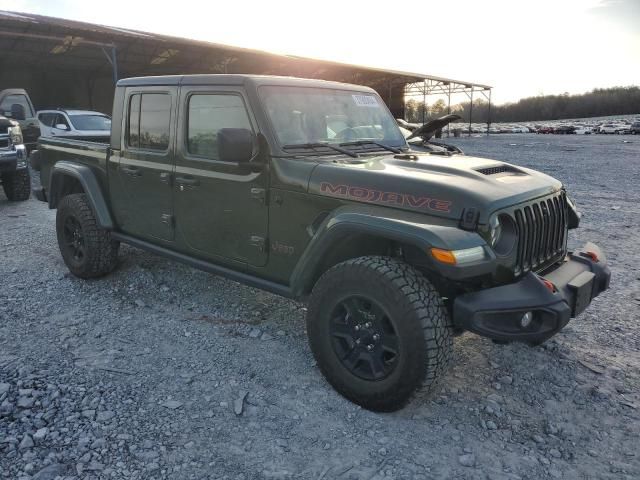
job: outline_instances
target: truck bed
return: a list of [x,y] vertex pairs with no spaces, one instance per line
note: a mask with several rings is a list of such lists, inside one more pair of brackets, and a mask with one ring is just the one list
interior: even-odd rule
[[55,137],[39,137],[39,150],[54,150],[62,148],[65,149],[73,149],[84,150],[101,151],[105,152],[109,145],[109,139],[104,137],[103,142],[93,138]]
[[43,137],[39,139],[37,150],[38,150],[37,157],[33,162],[34,169],[39,170],[41,175],[41,181],[42,185],[46,190],[49,186],[51,169],[57,162],[64,161],[71,161],[85,165],[93,170],[98,180],[103,186],[106,185],[106,166],[108,155],[109,143],[96,142],[82,139]]

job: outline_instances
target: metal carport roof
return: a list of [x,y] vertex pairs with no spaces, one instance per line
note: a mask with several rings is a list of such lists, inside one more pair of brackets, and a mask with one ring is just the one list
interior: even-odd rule
[[418,94],[423,96],[432,93],[446,94],[490,90],[488,85],[418,73],[371,67],[279,54],[203,41],[25,13],[0,11],[0,71],[14,64],[33,71],[57,71],[74,72],[90,82],[109,77],[115,79],[133,76],[200,73],[245,73],[283,75],[331,80],[365,85],[375,88],[387,102],[395,115],[403,111],[405,97]]

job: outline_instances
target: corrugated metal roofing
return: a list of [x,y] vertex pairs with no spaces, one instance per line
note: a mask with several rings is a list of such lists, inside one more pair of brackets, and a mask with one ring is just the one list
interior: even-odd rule
[[373,86],[387,83],[396,85],[420,82],[426,79],[439,82],[472,86],[488,89],[487,85],[418,73],[341,63],[289,55],[280,55],[263,51],[190,39],[39,15],[0,10],[0,51],[5,55],[20,56],[23,60],[79,69],[111,69],[99,47],[106,48],[113,45],[117,47],[118,63],[123,75],[142,75],[174,73],[252,73],[294,75],[365,84]]

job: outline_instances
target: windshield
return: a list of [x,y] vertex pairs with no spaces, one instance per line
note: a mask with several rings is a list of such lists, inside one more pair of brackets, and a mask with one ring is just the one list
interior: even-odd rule
[[105,115],[87,114],[80,115],[70,115],[69,117],[72,124],[76,130],[85,131],[98,131],[102,130],[106,131],[110,131],[111,127],[111,119]]
[[404,138],[397,126],[395,121],[380,98],[372,93],[319,88],[280,86],[262,86],[260,92],[266,110],[279,142],[283,146],[322,143],[337,144],[370,140],[389,146],[406,146]]

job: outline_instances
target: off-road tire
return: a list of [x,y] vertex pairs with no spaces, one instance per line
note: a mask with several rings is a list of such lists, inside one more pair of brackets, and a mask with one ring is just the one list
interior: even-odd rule
[[2,174],[2,183],[5,194],[10,201],[25,201],[30,198],[31,190],[31,181],[28,167],[14,172],[6,173]]
[[[309,343],[320,370],[332,386],[346,398],[368,409],[376,411],[393,411],[403,407],[418,389],[428,390],[446,370],[453,353],[453,332],[452,323],[440,296],[430,282],[419,272],[408,264],[387,257],[367,256],[346,261],[333,267],[323,274],[314,287],[310,298],[306,320]],[[333,320],[334,305],[340,305],[341,299],[349,295],[368,298],[384,309],[393,321],[399,348],[395,367],[384,379],[364,380],[352,372],[342,363],[332,344],[331,324]]]
[[[113,271],[116,266],[119,246],[119,242],[112,239],[109,231],[99,228],[93,212],[85,194],[72,194],[64,197],[57,206],[56,228],[59,247],[64,261],[71,273],[80,278],[86,279],[103,276]],[[78,227],[82,241],[84,253],[81,258],[75,258],[65,238],[65,228],[66,222],[74,224]]]

